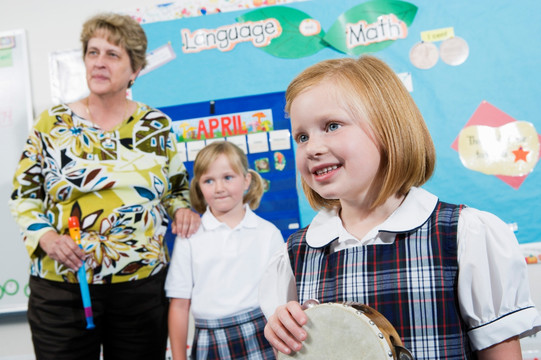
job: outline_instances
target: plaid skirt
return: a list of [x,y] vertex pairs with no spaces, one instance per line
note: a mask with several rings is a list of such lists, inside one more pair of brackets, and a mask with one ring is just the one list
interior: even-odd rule
[[213,320],[201,320],[195,319],[195,330],[192,351],[190,358],[194,360],[210,360],[214,359],[227,360],[239,359],[252,360],[275,360],[274,352],[271,346],[264,337],[264,328],[266,324],[266,319],[259,308],[239,315],[226,318]]

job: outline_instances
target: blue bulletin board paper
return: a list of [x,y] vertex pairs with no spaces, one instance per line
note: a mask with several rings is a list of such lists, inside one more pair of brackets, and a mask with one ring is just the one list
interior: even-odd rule
[[[374,54],[388,63],[396,73],[410,73],[413,89],[411,93],[423,115],[435,142],[437,154],[437,165],[434,177],[423,187],[439,196],[443,201],[463,204],[494,213],[507,223],[516,225],[517,237],[520,243],[539,242],[541,237],[541,171],[538,164],[517,190],[498,178],[465,168],[451,145],[480,104],[485,100],[515,119],[533,124],[539,133],[541,129],[541,102],[536,98],[541,92],[541,75],[537,68],[541,54],[538,37],[541,32],[541,24],[534,16],[541,7],[541,3],[533,0],[522,0],[515,2],[498,2],[483,0],[473,2],[420,0],[411,2],[418,10],[405,38]],[[233,12],[147,24],[143,25],[148,37],[150,51],[170,43],[176,57],[162,66],[138,78],[133,89],[133,98],[153,106],[163,107],[285,91],[290,81],[305,68],[322,60],[347,56],[331,48],[325,48],[313,55],[297,59],[281,59],[268,54],[249,43],[239,43],[230,51],[224,52],[214,49],[186,55],[182,51],[181,29],[212,29],[236,22],[237,16],[253,10]],[[469,48],[469,56],[462,65],[452,66],[439,59],[435,66],[425,70],[415,67],[408,56],[413,46],[421,41],[421,32],[453,27],[454,35],[465,40]],[[348,0],[314,0],[288,4],[289,7],[303,11],[319,21],[323,30],[327,30],[342,13],[363,2]],[[314,214],[300,194],[301,226],[306,226]],[[442,42],[434,42],[438,49]]]

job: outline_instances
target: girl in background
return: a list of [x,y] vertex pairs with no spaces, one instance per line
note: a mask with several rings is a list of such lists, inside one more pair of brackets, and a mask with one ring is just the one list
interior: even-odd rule
[[265,339],[263,333],[266,321],[258,303],[258,284],[272,254],[278,251],[284,243],[281,233],[274,225],[258,216],[253,212],[259,205],[263,192],[263,181],[257,172],[248,168],[247,157],[240,148],[230,142],[220,141],[211,143],[199,152],[194,163],[194,174],[190,190],[190,197],[193,208],[203,214],[201,228],[191,238],[180,238],[176,241],[165,287],[167,296],[171,299],[169,311],[169,333],[174,360],[185,359],[186,355],[189,314],[190,308],[195,321],[195,331],[191,359],[275,359],[272,348]]
[[385,316],[395,328],[415,359],[522,359],[519,338],[540,326],[539,316],[530,297],[526,265],[514,235],[507,225],[494,215],[471,208],[442,202],[434,195],[420,188],[431,177],[435,163],[435,149],[430,135],[418,108],[396,74],[383,61],[371,56],[364,56],[358,59],[345,58],[324,61],[305,70],[293,80],[286,91],[286,109],[291,119],[292,135],[297,143],[296,160],[304,191],[311,206],[319,211],[309,226],[290,236],[284,252],[272,262],[261,284],[261,307],[269,318],[265,331],[267,339],[278,350],[286,354],[300,350],[307,334],[304,328],[307,318],[300,305],[310,299],[326,302],[352,301],[369,305]]

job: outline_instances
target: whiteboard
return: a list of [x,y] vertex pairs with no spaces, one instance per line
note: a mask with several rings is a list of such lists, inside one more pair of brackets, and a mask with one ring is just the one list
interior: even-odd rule
[[3,254],[0,264],[0,314],[26,310],[29,291],[28,286],[29,270],[29,257],[24,247],[19,229],[9,210],[8,201],[11,195],[12,187],[12,179],[26,139],[33,120],[28,59],[26,36],[24,30],[14,30],[0,33],[0,152],[2,156],[2,171],[0,171],[0,189],[1,195],[0,218],[5,219],[2,225],[2,244]]

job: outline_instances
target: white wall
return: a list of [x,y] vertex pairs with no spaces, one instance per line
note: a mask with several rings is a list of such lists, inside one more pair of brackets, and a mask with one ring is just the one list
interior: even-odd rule
[[9,30],[22,29],[26,31],[30,64],[31,85],[34,115],[38,114],[52,104],[50,92],[49,77],[49,53],[54,51],[75,49],[80,47],[79,37],[82,24],[88,18],[98,12],[105,11],[121,12],[140,8],[144,9],[156,4],[171,2],[166,0],[93,0],[89,1],[77,0],[0,0],[0,32]]

